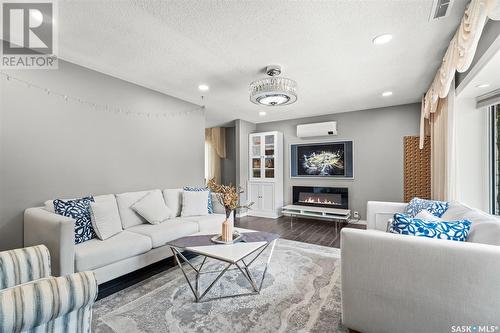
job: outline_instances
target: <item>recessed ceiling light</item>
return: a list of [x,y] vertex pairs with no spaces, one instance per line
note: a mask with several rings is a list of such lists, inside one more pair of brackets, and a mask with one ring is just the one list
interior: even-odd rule
[[386,91],[382,93],[383,98],[384,97],[388,97],[393,95],[393,92],[391,91]]
[[209,90],[209,86],[205,84],[200,84],[198,87],[199,90],[202,91],[207,91]]
[[259,116],[266,116],[267,112],[266,114],[266,111],[260,111],[259,114]]
[[391,41],[393,37],[392,34],[383,34],[378,36],[377,36],[371,41],[376,45],[382,45],[387,43]]
[[480,84],[475,87],[479,88],[486,88],[490,86],[490,84],[486,83],[482,84]]

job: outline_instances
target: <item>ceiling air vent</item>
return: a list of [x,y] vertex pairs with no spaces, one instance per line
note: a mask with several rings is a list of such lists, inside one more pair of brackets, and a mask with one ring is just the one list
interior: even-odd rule
[[434,0],[432,8],[430,17],[430,21],[437,20],[447,17],[449,14],[454,1],[455,0]]

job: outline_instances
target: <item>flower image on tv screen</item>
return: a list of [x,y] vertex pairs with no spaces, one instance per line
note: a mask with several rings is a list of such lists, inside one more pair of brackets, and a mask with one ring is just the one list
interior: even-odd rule
[[352,141],[343,141],[341,142],[335,142],[308,144],[299,144],[291,146],[291,167],[292,177],[352,177]]

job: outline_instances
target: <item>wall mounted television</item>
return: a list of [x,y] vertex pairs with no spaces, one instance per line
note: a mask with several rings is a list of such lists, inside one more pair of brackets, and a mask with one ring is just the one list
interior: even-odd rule
[[334,142],[327,142],[296,144],[292,144],[290,155],[291,177],[325,177],[348,178],[353,178],[353,145],[352,141],[336,141]]

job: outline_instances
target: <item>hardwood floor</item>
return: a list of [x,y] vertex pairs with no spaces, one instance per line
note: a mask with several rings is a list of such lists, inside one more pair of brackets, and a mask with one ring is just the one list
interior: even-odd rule
[[291,217],[281,217],[277,219],[273,219],[247,216],[247,217],[236,218],[234,226],[238,227],[275,233],[280,235],[284,239],[292,240],[319,245],[340,248],[340,230],[343,228],[354,228],[365,229],[365,225],[359,224],[353,224],[339,223],[337,230],[335,224],[336,222],[313,219],[294,218],[292,223]]
[[[294,218],[292,223],[290,217],[281,217],[277,219],[273,219],[256,217],[244,217],[235,219],[235,226],[255,230],[271,232],[279,234],[282,238],[319,245],[340,248],[340,230],[343,228],[356,228],[365,229],[365,225],[357,224],[348,224],[342,223],[338,225],[338,229],[335,228],[335,222],[312,219]],[[173,258],[166,259],[108,282],[99,285],[99,291],[98,300],[105,297],[157,274],[175,266]],[[192,257],[191,255],[186,254],[187,256]]]

